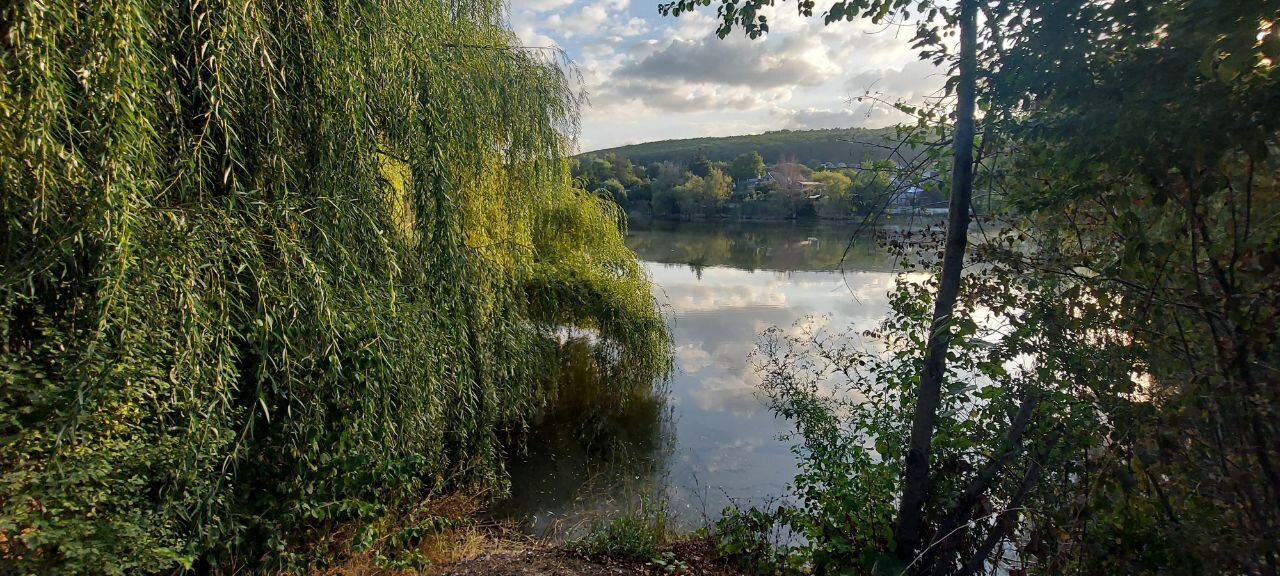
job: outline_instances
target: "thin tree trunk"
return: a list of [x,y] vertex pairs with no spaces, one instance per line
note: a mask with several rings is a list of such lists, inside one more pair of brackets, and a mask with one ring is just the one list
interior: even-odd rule
[[967,241],[973,183],[973,150],[975,130],[976,54],[977,0],[960,0],[960,52],[959,73],[948,225],[942,271],[937,294],[905,463],[903,491],[895,530],[896,554],[903,563],[910,562],[919,548],[924,527],[924,506],[928,490],[931,443],[935,427],[950,333],[950,324],[958,293]]
[[1033,457],[1018,490],[1002,512],[988,529],[987,536],[970,558],[965,561],[959,574],[963,576],[981,574],[987,559],[998,542],[1005,537],[1006,526],[1011,527],[1016,523],[1021,507],[1039,479],[1042,468],[1041,463],[1046,460],[1056,446],[1061,433],[1060,428],[1050,436],[1038,454]]
[[[1039,394],[1032,393],[1024,397],[1007,433],[1000,453],[991,459],[966,487],[953,507],[939,524],[936,538],[946,538],[971,520],[974,507],[991,487],[1004,468],[1023,453],[1023,438],[1031,416],[1039,400]],[[951,542],[936,541],[921,554],[923,558],[917,563],[922,566],[933,566],[932,574],[944,574],[950,572],[953,564],[957,546]]]

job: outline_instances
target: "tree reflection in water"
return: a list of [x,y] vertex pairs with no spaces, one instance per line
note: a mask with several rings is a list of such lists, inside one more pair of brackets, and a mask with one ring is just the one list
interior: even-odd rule
[[664,382],[627,385],[609,381],[609,371],[588,337],[577,336],[561,344],[562,380],[548,387],[552,395],[546,412],[531,426],[522,445],[514,447],[508,464],[512,479],[511,494],[497,509],[498,515],[525,519],[525,529],[536,534],[564,538],[582,534],[591,520],[637,504],[642,497],[658,498],[662,497],[676,440]]
[[860,331],[877,325],[887,312],[887,295],[895,277],[893,262],[871,235],[856,237],[854,226],[748,223],[658,223],[651,227],[633,226],[626,242],[645,263],[653,281],[655,298],[666,307],[671,323],[675,370],[670,379],[651,385],[625,386],[610,380],[588,339],[569,339],[564,345],[565,377],[547,414],[528,430],[525,453],[514,453],[509,462],[513,495],[498,511],[506,517],[517,518],[532,532],[568,536],[598,519],[633,505],[643,496],[661,496],[668,501],[673,522],[690,529],[715,518],[729,501],[764,503],[784,494],[797,469],[790,442],[778,438],[792,429],[760,403],[755,387],[759,379],[748,359],[761,331],[772,326],[793,329],[825,323]]

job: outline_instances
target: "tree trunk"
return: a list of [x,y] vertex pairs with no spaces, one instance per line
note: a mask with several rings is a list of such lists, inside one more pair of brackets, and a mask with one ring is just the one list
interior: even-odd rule
[[924,525],[924,507],[929,485],[929,459],[939,404],[952,316],[958,293],[966,248],[973,183],[973,151],[975,131],[976,54],[977,0],[960,0],[960,57],[948,225],[942,271],[937,293],[905,463],[903,490],[895,531],[896,553],[901,562],[910,563],[919,548]]

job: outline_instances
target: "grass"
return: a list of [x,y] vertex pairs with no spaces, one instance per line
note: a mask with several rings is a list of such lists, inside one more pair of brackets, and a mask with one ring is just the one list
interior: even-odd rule
[[472,559],[486,552],[523,550],[531,545],[528,541],[510,537],[517,531],[510,526],[479,521],[481,511],[488,499],[484,492],[456,492],[434,498],[409,514],[386,517],[371,525],[361,527],[353,524],[340,527],[311,544],[329,548],[318,557],[335,559],[336,563],[312,566],[309,575],[378,576],[420,574],[422,569]]
[[648,561],[658,557],[659,547],[669,542],[674,534],[665,499],[641,498],[638,508],[634,507],[607,521],[594,523],[590,532],[584,537],[569,544],[569,548],[587,556],[605,556]]

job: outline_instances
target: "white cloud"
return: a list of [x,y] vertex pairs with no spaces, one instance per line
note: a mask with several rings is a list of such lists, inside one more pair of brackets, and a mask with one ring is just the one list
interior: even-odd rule
[[568,38],[598,32],[609,16],[609,12],[603,4],[583,6],[574,11],[570,11],[567,15],[554,14],[547,18],[546,23],[550,29]]
[[510,5],[513,11],[543,12],[555,9],[561,9],[573,4],[575,0],[511,0]]
[[757,372],[747,371],[740,375],[729,375],[708,377],[700,380],[694,389],[690,390],[690,395],[699,409],[707,411],[717,411],[728,412],[738,415],[749,415],[764,408],[757,394],[757,390],[760,380]]
[[678,313],[685,313],[722,310],[730,308],[765,307],[780,307],[786,304],[787,296],[783,291],[770,288],[744,285],[714,284],[706,285],[687,284],[666,286],[666,295],[673,310]]
[[932,62],[915,60],[908,62],[897,68],[883,68],[866,71],[848,78],[844,86],[856,95],[872,94],[890,101],[903,100],[916,100],[936,94],[942,88],[946,78],[946,70],[936,66]]
[[822,45],[814,39],[792,37],[774,41],[754,41],[737,37],[721,40],[711,35],[696,41],[673,39],[662,49],[641,59],[628,62],[617,71],[617,77],[624,80],[641,80],[649,82],[661,82],[678,81],[763,88],[813,86],[824,82],[840,71],[827,57]]
[[815,8],[815,17],[798,17],[795,2],[765,9],[772,29],[763,39],[751,40],[738,32],[723,40],[714,36],[719,20],[713,7],[702,8],[675,18],[658,16],[654,3],[619,0],[511,0],[512,26],[525,44],[542,46],[558,44],[570,54],[580,73],[591,104],[583,110],[582,149],[667,138],[733,134],[783,128],[816,128],[836,126],[881,126],[904,119],[886,106],[850,104],[848,99],[870,87],[877,96],[889,101],[919,98],[942,84],[931,65],[917,63],[909,41],[913,30],[859,23],[822,24],[823,5]]
[[711,356],[707,351],[702,348],[700,343],[691,343],[675,348],[674,354],[682,371],[688,374],[695,374],[712,364]]
[[545,35],[539,33],[531,27],[527,26],[515,27],[514,31],[524,46],[543,48],[558,47],[558,43],[553,39]]
[[609,33],[620,39],[630,38],[647,34],[651,29],[649,24],[645,19],[633,17],[619,23],[609,28]]

